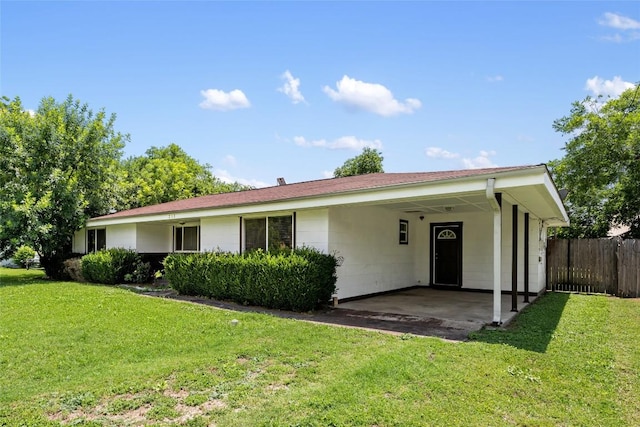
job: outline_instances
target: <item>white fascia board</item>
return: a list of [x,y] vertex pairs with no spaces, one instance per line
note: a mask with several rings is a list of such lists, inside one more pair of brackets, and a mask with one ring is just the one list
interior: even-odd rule
[[567,213],[563,202],[554,183],[549,175],[545,173],[545,185],[549,193],[553,199],[559,210],[562,218],[557,218],[558,222],[564,222],[564,224],[554,224],[557,226],[569,226],[569,218]]
[[501,190],[508,190],[509,188],[541,185],[544,184],[544,175],[541,170],[531,170],[529,174],[525,175],[513,176],[497,177],[495,183],[495,192],[501,192]]
[[[175,222],[183,220],[192,220],[204,217],[235,216],[242,216],[283,211],[289,211],[359,204],[372,204],[440,196],[482,192],[486,190],[486,175],[467,178],[419,183],[414,183],[388,187],[377,188],[303,198],[254,204],[155,214],[130,217],[97,219],[88,221],[87,226],[94,227],[117,224],[149,222]],[[521,186],[542,183],[539,176],[541,169],[536,168],[521,171],[505,172],[496,174],[496,189],[505,189],[511,186]]]
[[549,174],[545,172],[542,176],[543,180],[541,184],[534,187],[540,199],[540,205],[545,207],[544,212],[545,212],[542,219],[552,226],[567,226],[569,223],[568,215],[555,185]]

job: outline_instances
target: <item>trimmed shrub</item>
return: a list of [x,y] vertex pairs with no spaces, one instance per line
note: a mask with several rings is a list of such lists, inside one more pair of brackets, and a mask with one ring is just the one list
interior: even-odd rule
[[63,261],[73,258],[78,258],[84,256],[80,253],[62,252],[60,253],[51,254],[47,256],[46,255],[40,256],[40,264],[44,269],[46,274],[50,279],[59,280],[69,280],[70,278]]
[[124,283],[126,275],[132,275],[141,262],[138,254],[134,251],[121,248],[111,248],[82,256],[82,273],[85,279],[90,282],[106,284],[113,284]]
[[16,250],[12,257],[15,262],[19,265],[24,268],[28,268],[31,260],[33,260],[36,254],[35,250],[29,246],[23,245]]
[[152,277],[151,264],[147,262],[138,261],[133,272],[124,276],[125,281],[134,283],[138,284],[147,283],[151,282]]
[[84,282],[85,280],[82,274],[82,262],[81,258],[71,258],[63,262],[65,269],[65,273],[69,276],[71,280],[78,282]]
[[82,257],[82,274],[89,282],[109,284],[116,284],[116,277],[115,270],[113,267],[113,260],[111,254],[105,250],[104,250],[88,254]]
[[318,298],[323,301],[329,301],[336,290],[335,286],[337,279],[336,268],[342,264],[342,257],[337,257],[334,255],[327,255],[316,249],[304,246],[295,250],[296,253],[306,259],[317,267],[316,274],[313,280],[318,282]]
[[335,291],[337,260],[335,256],[324,254],[311,247],[276,253],[266,253],[260,250],[240,255],[220,253],[171,254],[164,260],[165,276],[172,287],[181,294],[206,296],[217,299],[229,299],[242,304],[298,311],[310,311],[328,302]]

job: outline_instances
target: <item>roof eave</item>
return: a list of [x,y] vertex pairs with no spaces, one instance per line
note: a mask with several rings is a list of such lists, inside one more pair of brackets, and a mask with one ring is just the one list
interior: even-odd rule
[[[230,204],[212,207],[206,207],[166,211],[148,214],[138,214],[123,216],[115,216],[111,215],[89,219],[86,226],[95,227],[136,222],[151,222],[187,219],[199,216],[239,215],[245,212],[251,213],[266,212],[278,210],[310,208],[315,207],[322,208],[344,203],[346,198],[359,195],[368,195],[372,193],[395,192],[418,187],[432,188],[437,187],[454,187],[459,184],[467,182],[476,182],[483,187],[488,177],[515,178],[531,175],[535,176],[542,172],[549,174],[545,165],[535,165],[518,169],[503,171],[492,171],[481,174],[450,178],[444,178],[428,181],[420,180],[409,182],[342,191],[337,192],[285,198],[277,200]],[[311,204],[307,203],[321,199],[332,200],[341,199],[338,203]],[[249,209],[262,206],[262,209]],[[295,206],[282,206],[291,204]],[[446,191],[441,194],[448,194]]]

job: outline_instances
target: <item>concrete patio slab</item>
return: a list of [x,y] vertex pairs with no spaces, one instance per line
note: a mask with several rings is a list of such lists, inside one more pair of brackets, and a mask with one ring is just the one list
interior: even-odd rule
[[[493,314],[493,294],[489,292],[479,292],[459,290],[438,289],[426,287],[418,287],[382,295],[341,303],[336,308],[371,313],[382,321],[385,316],[390,320],[396,320],[399,314],[405,320],[412,318],[416,320],[433,319],[440,320],[443,327],[455,328],[469,330],[478,330],[492,322]],[[502,306],[502,319],[503,325],[509,323],[518,312],[511,312],[511,295],[503,294],[501,298]],[[523,302],[524,296],[518,295],[518,311],[528,305]],[[529,297],[532,302],[534,297]]]
[[[244,305],[202,297],[179,295],[173,290],[166,290],[162,292],[143,292],[148,296],[168,298],[234,311],[263,313],[285,318],[307,321],[316,323],[373,330],[390,333],[437,337],[448,340],[459,341],[467,341],[469,333],[480,329],[492,320],[493,309],[491,293],[450,290],[441,290],[424,287],[419,287],[342,303],[337,306],[308,313],[301,313]],[[511,295],[502,295],[502,318],[505,325],[518,313],[511,312]],[[518,310],[524,308],[523,297],[518,295]]]

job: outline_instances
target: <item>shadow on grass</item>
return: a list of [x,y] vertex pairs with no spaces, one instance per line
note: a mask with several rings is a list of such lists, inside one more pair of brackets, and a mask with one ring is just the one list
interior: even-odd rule
[[0,268],[0,287],[13,286],[20,286],[37,282],[42,282],[45,278],[44,270],[38,269],[28,269],[30,270],[22,269]]
[[569,294],[548,292],[528,306],[516,317],[512,323],[505,328],[497,329],[486,328],[470,335],[471,341],[499,344],[506,344],[521,349],[542,353],[546,352],[547,347],[553,336],[569,298]]

